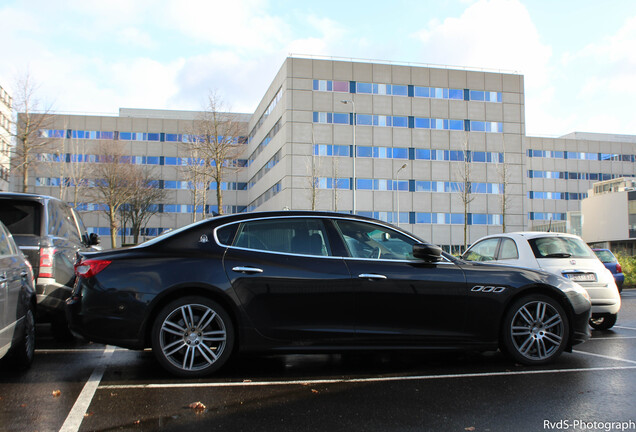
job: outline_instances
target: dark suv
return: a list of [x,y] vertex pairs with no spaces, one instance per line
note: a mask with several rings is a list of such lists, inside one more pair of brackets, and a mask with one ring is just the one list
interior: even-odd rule
[[76,253],[81,250],[86,250],[100,242],[96,234],[88,235],[80,216],[74,209],[59,199],[41,195],[14,193],[0,193],[0,219],[12,234],[15,241],[32,265],[36,283],[38,321],[51,321],[54,335],[64,338],[70,336],[65,319],[64,305],[71,292],[75,277],[73,267]]

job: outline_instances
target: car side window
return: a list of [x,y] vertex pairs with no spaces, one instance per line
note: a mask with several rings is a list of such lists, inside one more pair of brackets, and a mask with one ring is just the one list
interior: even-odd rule
[[463,257],[469,261],[490,261],[495,260],[495,256],[497,248],[499,242],[499,238],[489,238],[481,241],[472,246]]
[[1,226],[0,227],[0,256],[7,256],[12,255],[15,253],[12,248],[10,239],[8,231]]
[[395,260],[416,260],[413,254],[413,246],[417,241],[401,233],[379,225],[365,222],[346,220],[336,220],[335,222],[339,229],[351,257],[360,258]]
[[248,221],[241,224],[235,237],[233,246],[249,249],[305,255],[324,256],[330,255],[330,251],[327,234],[322,220],[317,218],[291,218],[283,220],[279,219]]
[[502,242],[500,247],[499,258],[500,260],[513,259],[518,259],[519,257],[518,250],[515,241],[511,239],[507,238],[502,238]]

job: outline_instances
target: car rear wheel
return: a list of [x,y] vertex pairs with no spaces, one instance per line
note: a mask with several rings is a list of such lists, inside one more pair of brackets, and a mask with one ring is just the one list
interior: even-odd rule
[[506,351],[517,361],[523,364],[534,365],[549,363],[558,357],[567,345],[569,334],[569,325],[567,316],[564,310],[558,302],[552,298],[544,295],[530,295],[515,301],[506,314],[503,331],[503,344]]
[[17,344],[13,347],[9,356],[9,360],[14,367],[19,370],[23,370],[29,368],[34,359],[35,343],[35,316],[33,307],[29,307],[24,317],[23,322],[22,334],[20,339]]
[[592,328],[596,330],[608,330],[616,324],[617,318],[617,314],[601,314],[603,315],[594,316],[590,319],[589,323]]
[[200,377],[211,373],[219,369],[229,358],[233,349],[235,337],[233,325],[229,315],[221,305],[210,299],[199,296],[188,296],[171,302],[160,311],[154,322],[152,332],[152,349],[159,363],[170,372],[176,375],[184,377]]

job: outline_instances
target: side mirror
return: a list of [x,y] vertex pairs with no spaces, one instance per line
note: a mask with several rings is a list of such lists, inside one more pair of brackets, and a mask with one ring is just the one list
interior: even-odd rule
[[100,237],[95,233],[91,233],[89,236],[89,246],[96,245],[98,245],[100,242]]
[[426,243],[419,243],[413,245],[413,256],[424,261],[429,262],[437,262],[441,260],[442,249],[438,246]]

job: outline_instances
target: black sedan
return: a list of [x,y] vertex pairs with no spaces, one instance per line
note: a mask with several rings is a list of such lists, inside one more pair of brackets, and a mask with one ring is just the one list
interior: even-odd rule
[[442,253],[441,249],[393,226],[371,219],[341,213],[289,212],[249,213],[218,217],[199,222],[128,249],[80,254],[76,269],[78,277],[71,297],[66,304],[71,329],[90,340],[135,349],[151,347],[159,363],[173,374],[194,378],[218,370],[234,352],[339,352],[356,349],[371,350],[413,348],[493,350],[500,348],[519,362],[532,365],[545,364],[589,337],[590,300],[585,290],[566,279],[543,272],[479,263],[468,263]]

